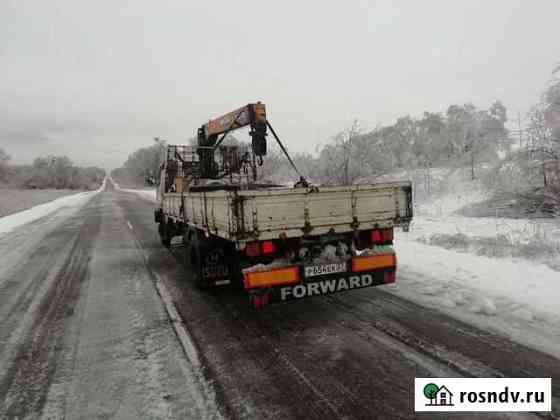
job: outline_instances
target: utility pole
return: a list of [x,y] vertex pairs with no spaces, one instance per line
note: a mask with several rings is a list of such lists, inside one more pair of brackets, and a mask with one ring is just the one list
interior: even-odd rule
[[475,181],[474,161],[475,163],[474,156],[474,146],[471,150],[471,180]]

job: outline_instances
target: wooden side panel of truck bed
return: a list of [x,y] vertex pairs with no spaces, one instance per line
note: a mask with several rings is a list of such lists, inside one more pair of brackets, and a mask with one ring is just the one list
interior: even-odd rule
[[412,216],[411,199],[411,184],[407,182],[398,182],[340,187],[320,187],[316,189],[272,188],[260,190],[200,192],[181,194],[166,194],[163,199],[163,212],[178,217],[182,200],[184,200],[184,212],[188,223],[227,239],[246,240],[262,240],[276,238],[282,233],[288,237],[298,237],[305,234],[318,235],[326,233],[332,229],[336,232],[347,232],[356,229],[364,230],[379,227],[388,227],[401,223],[407,223]]

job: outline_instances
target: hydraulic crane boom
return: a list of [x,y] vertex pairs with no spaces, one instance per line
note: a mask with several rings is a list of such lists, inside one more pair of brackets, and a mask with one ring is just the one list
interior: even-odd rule
[[250,135],[252,138],[251,150],[252,148],[252,158],[253,178],[256,179],[255,156],[258,160],[259,164],[262,164],[262,157],[266,155],[266,139],[268,123],[266,117],[265,105],[259,102],[242,107],[220,117],[211,120],[198,129],[198,153],[200,160],[201,170],[203,174],[210,175],[215,172],[214,153],[228,134],[232,131],[248,126],[251,127]]
[[[265,105],[259,102],[245,106],[217,118],[211,120],[198,129],[198,138],[199,146],[216,148],[222,141],[229,132],[248,126],[251,126],[252,147],[253,151],[256,156],[262,156],[266,155],[266,146],[267,124]],[[218,140],[218,135],[222,135],[222,139]]]
[[219,135],[251,124],[262,123],[266,125],[266,116],[265,105],[259,102],[253,104],[249,104],[215,119],[211,120],[200,128],[204,130],[206,136]]
[[[296,166],[268,120],[267,121],[265,105],[260,102],[249,104],[212,120],[200,127],[197,134],[198,144],[197,153],[200,160],[200,170],[202,177],[213,178],[216,174],[216,165],[214,159],[214,153],[228,134],[232,131],[248,126],[251,128],[249,133],[252,139],[251,145],[252,157],[250,160],[253,174],[254,181],[257,177],[256,168],[257,163],[260,167],[263,163],[263,158],[267,153],[267,148],[266,137],[268,128],[293,168],[300,177],[298,185],[307,185],[307,182],[298,170]],[[244,156],[241,160],[249,162]],[[239,165],[232,165],[237,168]]]

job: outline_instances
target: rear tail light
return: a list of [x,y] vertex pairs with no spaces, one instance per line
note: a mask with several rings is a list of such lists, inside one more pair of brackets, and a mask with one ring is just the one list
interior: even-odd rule
[[371,239],[372,243],[377,244],[382,242],[382,235],[381,230],[373,230],[371,233]]
[[250,242],[246,244],[245,252],[248,257],[255,257],[271,255],[276,253],[276,244],[272,241],[264,241],[262,242],[256,241]]
[[387,229],[376,229],[371,231],[371,242],[374,244],[381,244],[394,241],[393,240],[393,231],[392,227]]
[[391,228],[387,229],[383,229],[382,232],[383,241],[386,242],[392,242],[393,240],[393,229]]
[[274,254],[275,252],[276,251],[274,242],[270,241],[265,241],[263,242],[262,243],[262,251],[264,255]]

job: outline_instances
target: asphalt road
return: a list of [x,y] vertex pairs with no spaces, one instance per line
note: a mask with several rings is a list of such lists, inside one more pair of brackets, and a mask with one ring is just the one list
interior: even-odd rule
[[[330,419],[342,418],[355,419],[446,418],[432,415],[415,415],[413,407],[413,377],[553,377],[553,414],[480,414],[482,418],[555,418],[560,415],[560,360],[463,323],[375,288],[269,306],[263,313],[252,312],[241,292],[233,290],[202,292],[194,289],[180,243],[168,250],[161,246],[153,219],[153,204],[135,195],[107,188],[76,213],[66,209],[0,237],[0,418],[49,418],[84,419],[157,418]],[[154,283],[163,282],[200,357],[201,368],[192,364],[180,343]],[[451,418],[473,418],[465,414]]]

